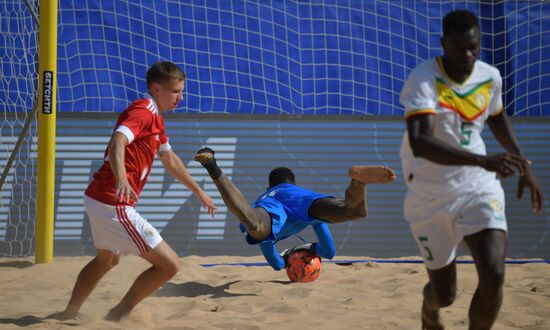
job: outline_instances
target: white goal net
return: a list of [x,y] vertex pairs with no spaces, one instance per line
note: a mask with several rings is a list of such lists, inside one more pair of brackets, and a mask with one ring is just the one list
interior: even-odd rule
[[[34,253],[34,241],[36,170],[36,151],[37,133],[36,122],[31,114],[37,93],[38,61],[38,23],[35,15],[38,9],[29,2],[10,0],[4,0],[0,5],[0,103],[2,111],[0,123],[1,136],[0,143],[0,171],[4,178],[0,193],[0,256],[26,256]],[[19,139],[19,152],[13,152]],[[8,162],[12,158],[11,167]],[[28,129],[24,132],[27,123]]]

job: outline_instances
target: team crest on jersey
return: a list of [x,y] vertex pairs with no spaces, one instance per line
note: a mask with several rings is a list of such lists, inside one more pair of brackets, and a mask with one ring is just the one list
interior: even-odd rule
[[490,99],[490,92],[492,85],[492,79],[480,83],[476,85],[471,89],[465,93],[459,93],[449,86],[448,86],[444,80],[440,78],[436,78],[436,84],[438,95],[439,106],[449,109],[456,112],[464,119],[468,121],[473,121],[483,113],[488,108]]
[[145,229],[144,233],[147,238],[152,238],[154,235],[154,230],[152,228],[149,228]]
[[483,93],[479,93],[474,96],[475,101],[476,105],[479,107],[483,107],[483,106],[485,103],[486,99],[484,94]]
[[503,210],[503,206],[501,202],[499,200],[495,199],[490,199],[489,203],[491,207],[492,208],[497,212],[502,212]]

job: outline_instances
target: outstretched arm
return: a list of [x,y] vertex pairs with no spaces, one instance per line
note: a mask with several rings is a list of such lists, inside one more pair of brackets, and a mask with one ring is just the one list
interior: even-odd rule
[[275,242],[271,240],[265,240],[259,243],[261,250],[266,260],[273,269],[278,271],[286,267],[285,261],[279,254],[276,248]]
[[216,208],[210,196],[205,193],[190,175],[187,169],[179,157],[171,150],[159,151],[158,156],[161,161],[168,172],[172,176],[192,191],[199,199],[203,207],[207,209],[209,214],[214,215],[216,211]]
[[[323,258],[332,259],[335,255],[335,248],[333,239],[327,223],[317,223],[312,225],[319,242],[311,244],[311,248],[313,252]],[[276,248],[275,242],[271,240],[263,240],[259,245],[266,260],[273,269],[278,270],[285,268],[286,264],[285,259],[281,257]],[[294,247],[299,249],[301,247]]]
[[314,243],[312,247],[315,253],[323,258],[332,259],[335,255],[335,248],[334,241],[329,228],[328,224],[324,223],[317,223],[312,225],[312,226],[319,241],[319,243]]

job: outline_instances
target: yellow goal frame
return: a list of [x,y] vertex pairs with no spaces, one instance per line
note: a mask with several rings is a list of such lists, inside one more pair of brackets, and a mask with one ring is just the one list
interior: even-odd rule
[[38,150],[37,173],[36,215],[35,238],[35,263],[48,263],[53,261],[54,206],[55,198],[55,172],[56,120],[56,105],[57,39],[58,11],[57,0],[40,0],[40,7],[39,49],[38,116]]

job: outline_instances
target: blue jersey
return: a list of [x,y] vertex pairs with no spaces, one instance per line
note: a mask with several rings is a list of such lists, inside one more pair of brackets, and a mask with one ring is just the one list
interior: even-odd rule
[[[260,196],[252,205],[254,208],[259,207],[263,208],[270,214],[272,221],[272,233],[266,240],[278,241],[300,232],[308,226],[317,223],[324,221],[309,217],[308,211],[312,203],[316,200],[322,198],[332,198],[332,196],[322,194],[291,184],[284,183],[271,188]],[[260,242],[247,235],[247,240],[249,244],[256,244]],[[241,229],[244,233],[244,226],[240,224]]]

